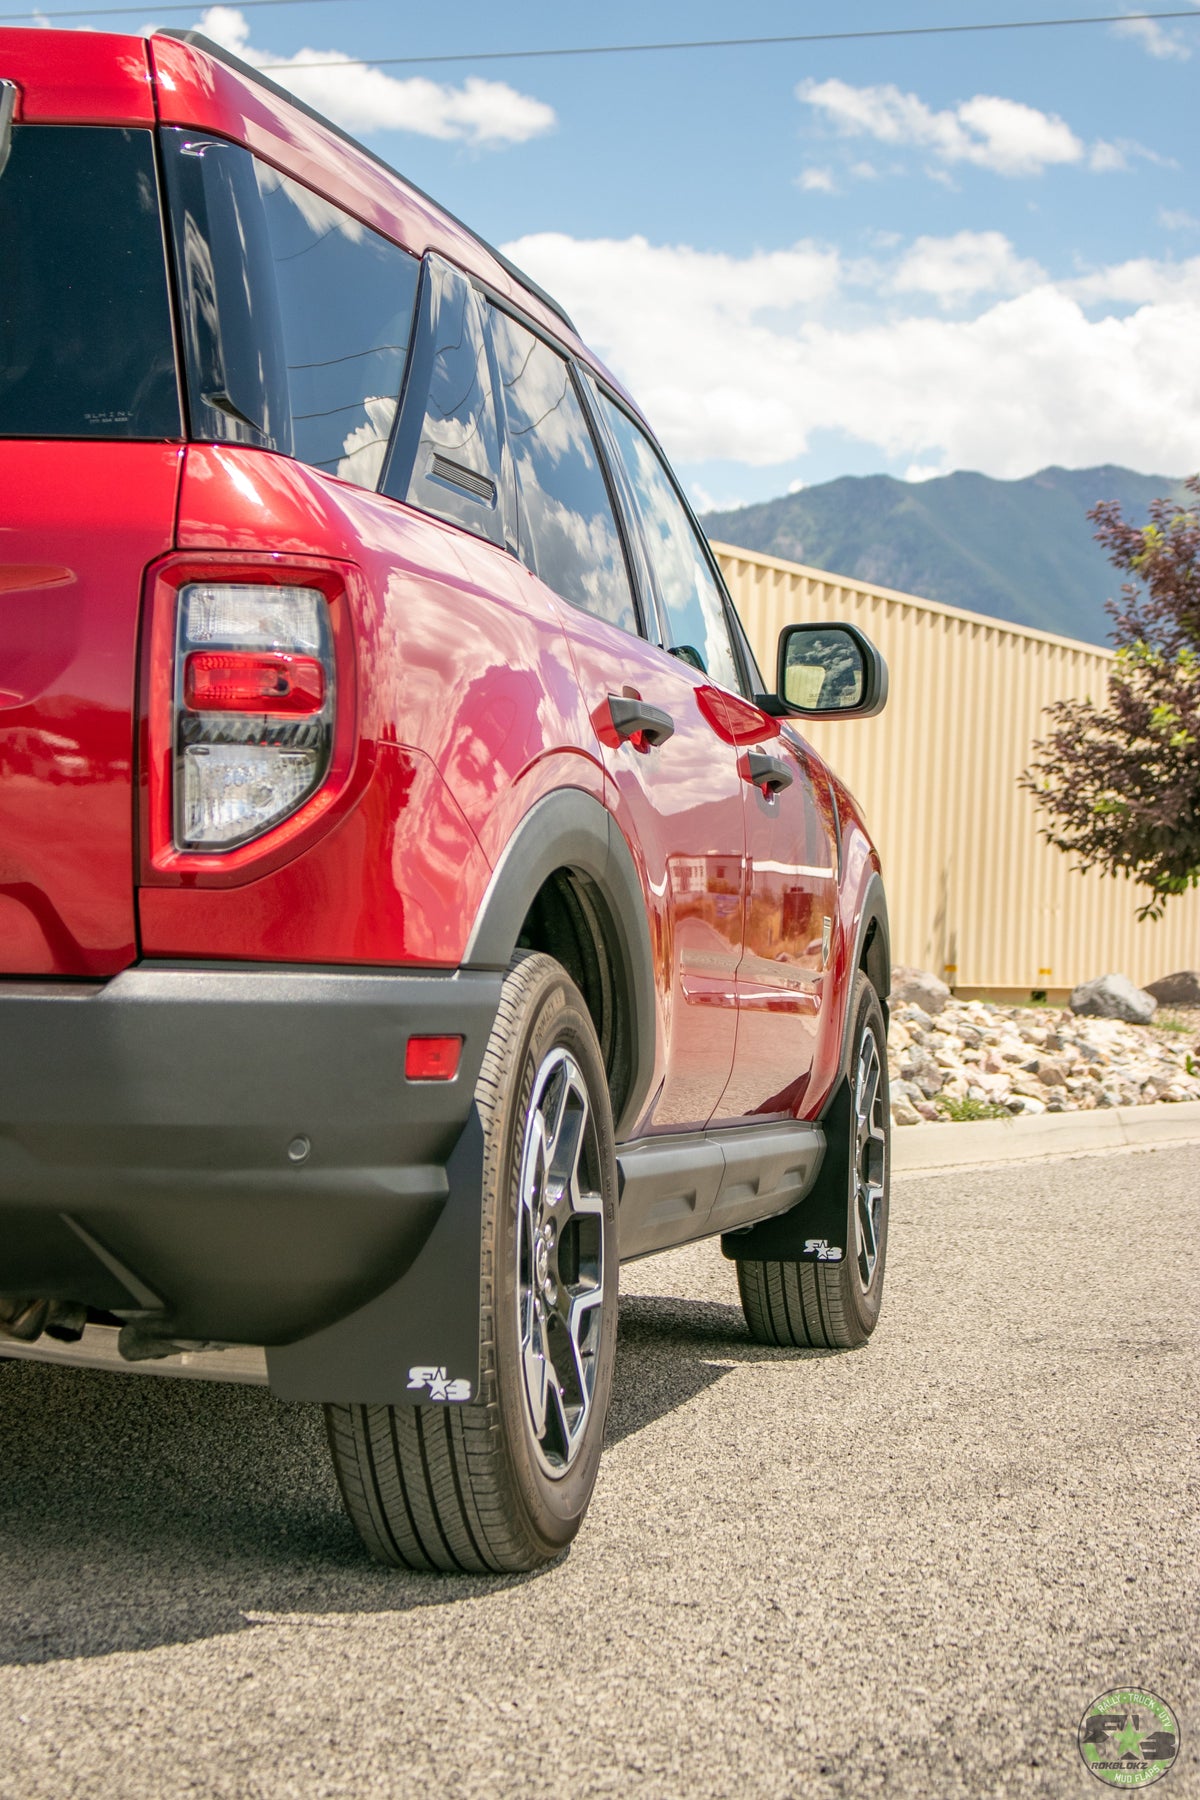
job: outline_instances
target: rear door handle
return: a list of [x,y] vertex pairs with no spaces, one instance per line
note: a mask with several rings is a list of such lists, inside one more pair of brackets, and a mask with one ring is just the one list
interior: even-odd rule
[[621,741],[638,739],[637,748],[656,747],[667,741],[675,732],[674,722],[669,712],[638,699],[609,694],[608,707],[613,730]]
[[743,778],[767,793],[776,793],[791,785],[795,779],[794,772],[785,761],[756,750],[749,750],[742,766]]

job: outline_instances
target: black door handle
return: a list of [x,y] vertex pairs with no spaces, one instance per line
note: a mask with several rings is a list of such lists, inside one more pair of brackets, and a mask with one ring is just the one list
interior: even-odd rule
[[795,778],[793,771],[785,761],[756,750],[749,750],[746,756],[743,772],[744,778],[767,793],[776,793],[791,785]]
[[675,727],[669,712],[638,699],[609,694],[608,705],[612,726],[618,738],[624,741],[640,737],[639,747],[656,747],[667,741],[674,733]]

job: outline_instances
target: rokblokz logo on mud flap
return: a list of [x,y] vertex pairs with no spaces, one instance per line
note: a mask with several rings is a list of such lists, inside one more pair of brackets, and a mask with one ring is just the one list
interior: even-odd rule
[[408,1389],[428,1388],[429,1401],[444,1402],[458,1402],[469,1401],[471,1397],[471,1382],[464,1378],[450,1379],[444,1366],[414,1366],[409,1369]]
[[1177,1754],[1179,1741],[1178,1722],[1171,1708],[1159,1697],[1141,1689],[1127,1688],[1106,1692],[1091,1703],[1080,1722],[1078,1733],[1079,1752],[1092,1775],[1112,1786],[1126,1788],[1145,1787],[1168,1772]]

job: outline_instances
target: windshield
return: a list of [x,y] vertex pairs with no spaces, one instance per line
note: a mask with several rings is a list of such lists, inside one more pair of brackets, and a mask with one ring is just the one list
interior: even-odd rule
[[116,439],[160,439],[181,437],[181,421],[152,133],[111,127],[28,125],[13,127],[10,155],[0,175],[0,437]]

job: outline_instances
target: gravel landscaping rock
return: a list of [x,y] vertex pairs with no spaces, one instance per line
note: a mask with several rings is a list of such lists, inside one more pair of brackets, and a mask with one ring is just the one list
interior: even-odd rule
[[951,999],[932,1017],[923,1005],[893,1003],[888,1047],[893,1122],[898,1125],[1193,1100],[1200,1100],[1200,1009],[1179,1009],[1151,1024],[1136,1024],[1049,1007],[1013,1006]]
[[1174,973],[1148,984],[1145,991],[1153,996],[1161,1006],[1200,1007],[1200,971],[1188,970]]
[[1139,989],[1125,975],[1110,974],[1093,979],[1075,988],[1070,997],[1070,1009],[1076,1015],[1138,1023],[1147,1023],[1155,1012],[1158,1002],[1147,990]]
[[893,1009],[906,1004],[917,1004],[930,1016],[938,1014],[951,999],[951,990],[943,981],[930,972],[904,966],[893,969],[890,993],[890,1003]]

